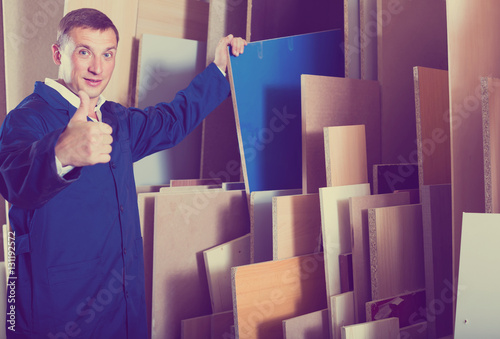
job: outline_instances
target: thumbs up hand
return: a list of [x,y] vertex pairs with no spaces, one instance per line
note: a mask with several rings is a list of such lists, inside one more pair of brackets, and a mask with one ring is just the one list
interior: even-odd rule
[[93,165],[99,163],[106,163],[110,161],[111,146],[113,139],[111,126],[104,123],[98,123],[87,121],[87,117],[91,110],[89,97],[84,91],[80,91],[78,95],[80,99],[80,105],[65,129],[60,135],[55,147],[55,154],[63,166],[72,166],[77,167]]

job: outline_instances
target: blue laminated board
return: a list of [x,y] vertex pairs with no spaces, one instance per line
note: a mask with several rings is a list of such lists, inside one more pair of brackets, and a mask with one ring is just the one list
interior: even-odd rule
[[247,45],[243,54],[237,57],[231,56],[229,69],[239,146],[247,194],[254,191],[289,189],[298,189],[302,187],[301,102],[301,74],[344,77],[343,32],[339,30],[328,31],[254,42]]

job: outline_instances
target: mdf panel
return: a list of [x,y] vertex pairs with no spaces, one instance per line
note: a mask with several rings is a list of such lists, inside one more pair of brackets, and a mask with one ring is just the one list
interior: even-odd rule
[[301,190],[278,190],[276,191],[260,191],[252,192],[250,196],[250,204],[249,208],[250,212],[251,245],[250,249],[251,257],[251,262],[254,263],[273,260],[273,197],[301,194]]
[[498,288],[499,272],[495,269],[499,253],[498,240],[500,233],[500,214],[464,213],[463,218],[462,236],[458,283],[458,290],[454,338],[458,339],[475,337],[482,338],[495,338],[500,330],[500,325],[495,316],[499,311],[500,295]]
[[[273,1],[259,0],[248,0],[247,31],[247,41],[255,41],[283,37],[335,29],[341,29],[344,25],[343,9],[344,5],[343,0],[317,0],[310,2],[306,2],[298,0],[277,0]],[[344,43],[336,43],[335,48],[341,48]]]
[[245,193],[241,191],[219,191],[209,197],[202,193],[160,194],[156,197],[155,206],[155,232],[154,236],[152,337],[157,338],[176,338],[180,336],[180,320],[186,319],[211,313],[211,306],[206,271],[203,258],[203,251],[249,233],[249,226],[248,207]]
[[392,317],[397,317],[399,320],[399,326],[402,328],[418,323],[427,321],[425,312],[420,311],[426,309],[426,293],[425,288],[417,291],[393,296],[388,298],[370,301],[366,303],[366,321],[371,321],[384,319]]
[[370,247],[371,276],[372,288],[372,300],[386,298],[409,291],[425,288],[422,219],[422,205],[406,205],[404,206],[385,207],[369,209]]
[[408,193],[393,193],[389,194],[370,195],[358,197],[353,197],[349,199],[350,218],[352,233],[352,252],[353,274],[353,286],[356,318],[356,322],[360,323],[366,321],[365,303],[371,300],[371,278],[370,257],[369,230],[368,209],[371,208],[385,207],[399,205],[405,205],[410,203]]
[[421,187],[424,246],[425,274],[426,285],[427,307],[431,316],[428,320],[428,334],[430,339],[439,338],[449,335],[453,333],[453,302],[454,296],[453,292],[452,263],[452,193],[451,184],[444,185],[433,185],[429,186],[425,185]]
[[[240,181],[241,166],[233,107],[231,98],[228,98],[207,117],[203,120],[201,163],[201,172],[200,176],[203,178],[212,178],[217,177],[225,181]],[[232,34],[237,37],[245,37],[246,33],[246,24],[247,0],[228,1],[226,0],[214,0],[210,2],[208,26],[207,49],[207,64],[213,62],[215,55],[215,50],[221,38],[230,34]]]
[[134,38],[136,34],[137,12],[139,0],[113,0],[109,1],[89,0],[65,0],[64,14],[76,9],[87,7],[97,9],[104,13],[111,19],[118,30],[120,36],[113,75],[106,89],[103,93],[106,99],[117,102],[125,106],[130,106],[134,98],[133,87],[135,84],[135,72],[137,52]]
[[212,315],[211,324],[211,339],[229,339],[234,338],[233,332],[232,332],[231,328],[234,327],[234,322],[233,311],[217,313]]
[[349,207],[349,198],[359,196],[365,196],[370,194],[369,184],[354,185],[322,188],[320,190],[321,217],[322,227],[323,248],[325,255],[325,269],[327,281],[327,295],[332,296],[341,293],[339,261],[339,254],[351,253],[351,231]]
[[[206,43],[192,40],[183,39],[147,34],[143,34],[140,42],[137,83],[136,104],[138,108],[143,109],[161,102],[169,102],[174,99],[177,92],[187,87],[194,77],[205,69],[204,59],[206,54]],[[171,179],[186,179],[199,178],[201,143],[201,125],[190,133],[187,137],[174,147],[151,155],[134,163],[134,172],[136,184],[141,185],[153,185],[168,184]]]
[[332,338],[334,339],[341,338],[342,327],[355,324],[354,303],[354,297],[353,292],[347,292],[330,297],[331,323]]
[[308,195],[297,195],[274,197],[272,198],[273,218],[273,260],[283,259],[318,252],[320,251],[321,243],[321,212],[320,207],[319,194],[310,194]]
[[328,313],[328,308],[323,310],[317,311],[289,319],[283,320],[283,339],[303,339],[326,338],[330,338],[330,331]]
[[203,252],[204,259],[208,281],[212,310],[215,313],[233,310],[231,287],[231,268],[234,267],[250,264],[250,234],[244,236],[204,251]]
[[211,339],[211,322],[212,316],[210,315],[203,316],[189,319],[183,319],[181,322],[181,339]]
[[500,213],[500,190],[498,178],[500,174],[500,165],[497,154],[499,152],[497,143],[500,141],[500,134],[498,130],[500,122],[499,112],[500,106],[500,97],[498,93],[500,86],[500,79],[492,78],[481,78],[482,96],[483,139],[484,161],[485,200],[485,211],[488,213]]
[[492,0],[485,0],[477,2],[459,0],[446,2],[447,10],[448,40],[451,131],[451,152],[453,227],[453,268],[454,288],[456,289],[460,251],[460,242],[462,219],[463,212],[483,213],[485,211],[484,170],[480,85],[480,76],[500,77],[500,66],[497,61],[500,57],[500,50],[495,38],[491,33],[500,29],[498,18],[500,14],[500,3]]
[[327,185],[328,187],[368,183],[366,140],[365,125],[355,125],[349,126],[324,127],[325,152]]
[[282,321],[291,318],[327,308],[326,295],[320,291],[325,291],[325,278],[323,264],[323,253],[309,255],[236,267],[232,269],[234,313],[235,317],[236,337],[241,338],[277,339],[283,338]]
[[[317,193],[319,188],[327,186],[325,163],[324,127],[364,124],[366,132],[367,162],[369,168],[380,162],[381,151],[380,146],[380,87],[378,82],[334,77],[302,75],[301,80],[302,132],[302,187],[304,193]],[[371,171],[368,179],[371,183]]]
[[139,39],[144,34],[153,34],[185,39],[190,39],[202,41],[206,41],[207,37],[209,3],[203,1],[181,0],[140,0],[137,12],[137,29],[133,34]]
[[368,339],[399,339],[399,325],[398,318],[390,318],[386,319],[348,326],[342,327],[342,339],[357,339],[361,338]]
[[58,68],[52,60],[51,47],[56,39],[58,24],[64,14],[64,0],[56,0],[35,2],[26,0],[16,1],[3,0],[2,4],[3,26],[3,53],[5,60],[5,84],[5,98],[7,111],[2,111],[1,121],[7,112],[13,109],[27,96],[33,92],[35,81],[44,81],[45,77],[57,79],[58,75]]
[[448,72],[444,70],[433,69],[424,67],[414,67],[414,74],[415,101],[416,113],[417,143],[419,174],[419,180],[420,186],[427,185],[447,184],[451,183],[451,159],[450,136],[449,97]]
[[[237,57],[231,57],[229,71],[232,90],[233,105],[235,109],[239,146],[243,170],[244,180],[247,186],[247,192],[283,189],[294,189],[302,187],[301,126],[301,74],[310,74],[334,76],[341,76],[344,72],[343,52],[338,47],[344,37],[341,30],[335,30],[250,43],[245,48],[245,53]],[[323,53],[316,53],[319,49]]]
[[382,127],[382,163],[404,163],[416,149],[414,142],[416,138],[414,88],[413,79],[413,66],[422,66],[441,69],[447,69],[446,5],[445,1],[427,0],[414,1],[410,0],[377,0],[377,15],[378,39],[377,43],[378,57],[378,79],[381,85]]
[[361,56],[360,49],[360,0],[344,0],[344,43],[345,65],[345,78],[360,79],[361,75],[360,60]]
[[222,183],[220,179],[219,179],[213,178],[215,179],[171,179],[170,182],[170,187],[190,186],[209,185],[217,185],[221,187],[222,187]]

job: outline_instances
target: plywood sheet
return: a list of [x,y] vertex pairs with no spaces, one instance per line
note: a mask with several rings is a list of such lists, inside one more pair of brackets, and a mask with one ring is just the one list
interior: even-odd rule
[[320,207],[319,194],[310,194],[306,195],[295,195],[275,197],[272,198],[272,203],[273,241],[273,260],[283,259],[291,257],[319,252],[321,247],[321,212]]
[[[301,109],[300,98],[301,74],[310,74],[334,76],[342,76],[344,71],[343,53],[338,47],[344,37],[341,30],[335,30],[249,43],[245,48],[245,53],[237,57],[231,57],[229,71],[233,102],[235,110],[239,145],[242,161],[244,181],[247,185],[247,192],[282,189],[294,189],[302,187],[301,130]],[[322,49],[322,54],[316,51]]]
[[[201,178],[212,178],[216,177],[226,181],[238,181],[240,177],[241,163],[240,159],[232,99],[228,98],[220,105],[203,121],[201,161]],[[209,64],[214,60],[215,50],[220,39],[229,34],[239,37],[245,37],[246,33],[246,24],[247,4],[246,0],[229,1],[223,0],[214,0],[210,1],[207,42],[207,54],[206,63]]]
[[350,325],[355,324],[354,303],[354,297],[353,292],[344,293],[330,297],[331,320],[332,339],[341,338],[342,327]]
[[326,165],[327,187],[368,183],[366,140],[365,125],[354,125],[350,126],[344,126],[324,127],[325,157]]
[[417,143],[419,174],[419,180],[420,186],[425,185],[447,184],[451,183],[451,159],[450,136],[448,72],[444,70],[435,69],[423,67],[414,67],[414,79],[417,135]]
[[425,288],[422,218],[422,205],[406,205],[401,206],[374,208],[368,210],[369,218],[369,226],[372,296],[373,300],[386,298],[409,291]]
[[[331,1],[325,0],[321,0],[308,3],[298,0],[277,0],[273,1],[257,0],[248,0],[247,33],[247,41],[255,41],[322,31],[333,29],[340,29],[344,27],[343,8],[343,0],[338,0]],[[340,48],[343,44],[338,43],[334,46]]]
[[419,184],[418,163],[401,163],[399,164],[377,164],[373,166],[374,190],[374,194],[392,193],[397,190],[415,189],[419,189]]
[[464,213],[463,218],[458,285],[458,290],[456,314],[454,337],[458,339],[475,337],[482,338],[494,338],[500,332],[500,325],[495,316],[499,310],[500,294],[498,289],[499,271],[491,268],[496,268],[499,248],[497,239],[500,235],[500,214]]
[[370,258],[369,235],[369,231],[368,208],[374,208],[409,204],[409,197],[407,193],[386,194],[372,195],[357,197],[353,197],[349,199],[349,204],[352,235],[352,250],[353,272],[353,287],[355,304],[356,322],[360,323],[366,321],[365,303],[371,300],[371,277]]
[[345,78],[360,79],[361,74],[360,61],[361,56],[360,51],[360,0],[344,0],[344,42],[345,64]]
[[282,321],[290,318],[320,310],[325,309],[327,305],[326,295],[320,291],[325,291],[325,279],[322,253],[297,257],[276,261],[271,261],[232,268],[232,272],[236,337],[243,338],[276,339],[283,338]]
[[377,0],[359,0],[360,18],[360,53],[361,55],[360,59],[361,79],[370,80],[378,80],[377,63]]
[[140,0],[136,15],[137,17],[137,28],[135,35],[139,40],[143,34],[153,34],[185,39],[190,39],[202,41],[206,41],[207,37],[208,14],[209,4],[203,1],[180,0]]
[[[413,66],[421,66],[440,69],[447,69],[447,44],[446,5],[445,1],[425,0],[418,1],[408,0],[377,0],[377,14],[378,40],[377,45],[378,79],[381,85],[382,126],[381,130],[382,140],[382,163],[401,163],[414,162],[407,159],[416,153],[416,146],[414,142],[416,138],[414,85],[413,76]],[[425,18],[425,25],[422,24],[422,18]]]
[[327,292],[328,297],[341,293],[339,259],[339,255],[352,252],[351,243],[351,231],[349,207],[349,198],[357,196],[364,196],[370,194],[369,184],[354,185],[322,188],[320,188],[321,220],[322,224],[323,249],[325,254],[325,265]]
[[399,339],[399,329],[398,318],[391,318],[387,319],[358,324],[354,325],[346,326],[342,328],[342,339],[355,339],[359,338],[370,339]]
[[446,1],[447,13],[448,41],[451,130],[451,155],[453,218],[453,254],[454,284],[455,288],[458,275],[462,218],[463,212],[483,213],[485,211],[484,172],[480,86],[480,77],[487,76],[500,78],[500,65],[496,62],[500,57],[500,51],[495,38],[490,33],[500,28],[500,23],[497,19],[500,14],[500,3],[492,0],[485,0],[480,2],[460,1]]
[[[304,193],[318,193],[318,188],[327,186],[325,168],[324,127],[365,124],[366,132],[367,161],[369,168],[380,161],[380,114],[378,110],[380,106],[380,87],[377,81],[366,81],[333,77],[303,75],[301,80],[302,86],[301,92],[302,102],[302,185]],[[368,177],[371,183],[371,172]]]
[[303,339],[326,338],[330,338],[330,331],[328,313],[328,309],[322,309],[324,310],[317,311],[296,317],[289,319],[283,320],[283,335],[284,339]]
[[181,339],[211,339],[211,323],[212,315],[205,315],[207,316],[195,317],[197,318],[183,319],[181,322]]
[[233,310],[233,303],[231,291],[231,268],[237,266],[250,264],[250,234],[248,234],[223,244],[204,251],[203,252],[209,287],[212,310],[215,313]]
[[427,303],[427,307],[428,311],[431,316],[428,320],[428,333],[430,339],[436,338],[440,338],[453,333],[453,310],[452,257],[452,199],[451,184],[445,185],[433,185],[429,186],[425,185],[421,187],[424,246],[425,272]]
[[302,190],[279,190],[275,191],[260,191],[252,192],[250,196],[250,211],[251,233],[251,262],[254,263],[273,260],[273,202],[272,204],[273,197],[300,194]]
[[420,322],[425,322],[427,319],[425,312],[422,315],[420,311],[426,309],[426,292],[424,288],[420,290],[382,299],[370,301],[366,303],[366,321],[371,321],[395,317],[399,318],[399,324],[400,328],[410,326]]
[[134,96],[133,89],[135,77],[135,73],[137,65],[135,61],[137,56],[137,45],[134,40],[136,34],[137,12],[139,0],[128,0],[124,1],[120,0],[103,1],[95,0],[65,0],[64,13],[80,8],[88,7],[97,9],[103,12],[112,20],[119,32],[120,38],[118,51],[113,76],[103,94],[108,100],[115,101],[125,106],[129,106]]
[[203,315],[211,312],[211,306],[207,280],[202,251],[237,238],[249,233],[249,225],[248,208],[245,193],[240,191],[220,191],[205,200],[205,204],[201,205],[196,204],[198,193],[170,194],[160,194],[156,197],[153,272],[153,323],[152,338],[180,337],[180,320]]
[[[136,105],[141,109],[162,102],[168,102],[174,99],[177,92],[187,87],[193,78],[205,68],[204,60],[206,53],[206,44],[199,41],[144,34],[141,39],[139,58]],[[190,179],[199,177],[201,144],[201,127],[198,127],[181,142],[173,148],[159,152],[142,159],[134,164],[134,171],[136,185],[153,185],[168,184],[171,179]]]

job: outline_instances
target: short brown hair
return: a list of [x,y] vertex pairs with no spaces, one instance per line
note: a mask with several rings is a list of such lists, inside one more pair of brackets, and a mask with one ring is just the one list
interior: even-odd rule
[[90,28],[93,29],[103,31],[109,28],[114,30],[118,44],[119,38],[119,34],[117,29],[111,20],[103,13],[95,9],[89,8],[82,8],[80,9],[74,10],[66,14],[60,21],[57,34],[57,45],[62,46],[66,41],[71,29],[78,27]]

